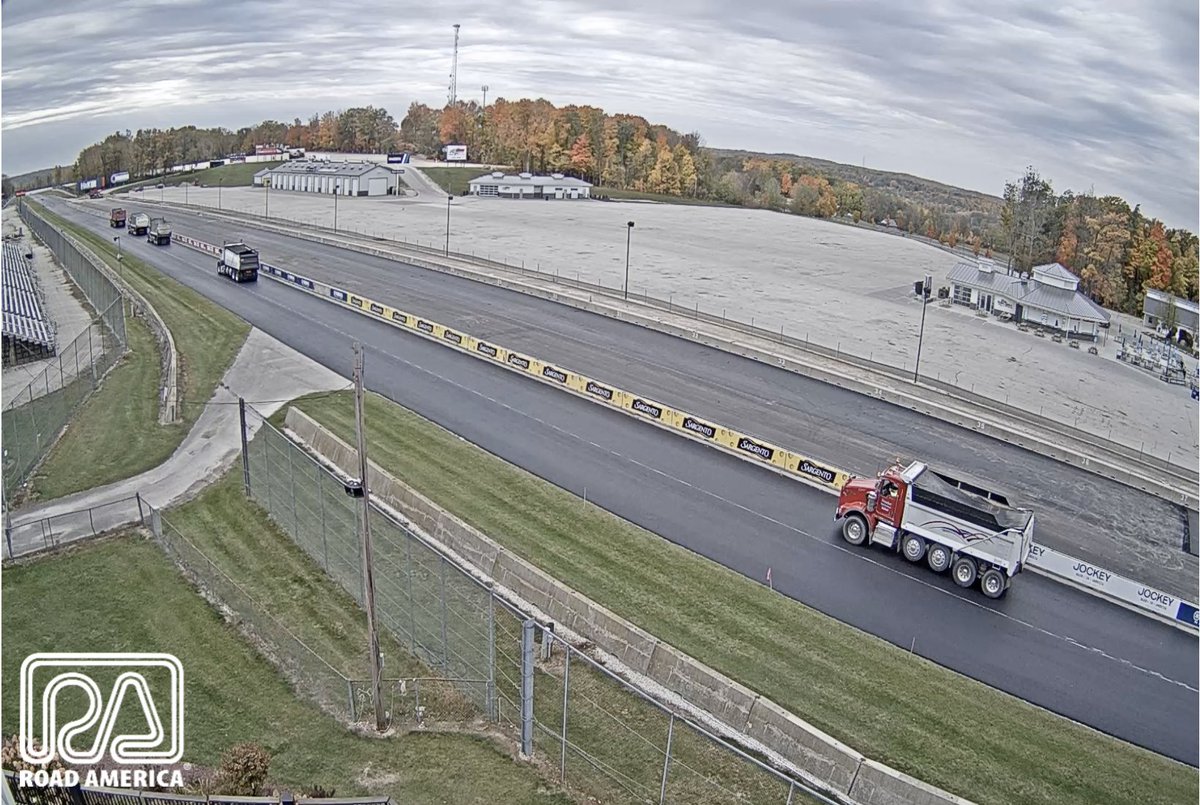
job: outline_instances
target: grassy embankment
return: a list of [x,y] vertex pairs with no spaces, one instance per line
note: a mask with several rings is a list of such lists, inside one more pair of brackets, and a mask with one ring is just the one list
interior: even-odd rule
[[114,243],[41,208],[40,213],[88,246],[154,306],[175,340],[181,381],[179,399],[181,420],[165,427],[157,424],[158,392],[161,372],[158,348],[147,326],[130,318],[128,330],[132,350],[125,362],[111,373],[104,384],[83,407],[33,479],[31,487],[33,498],[50,499],[133,476],[160,464],[174,452],[193,425],[247,337],[249,324],[125,251],[118,264]]
[[272,162],[240,163],[230,163],[214,168],[207,168],[196,171],[149,178],[125,185],[120,192],[129,192],[141,187],[143,192],[149,192],[160,184],[167,186],[175,186],[185,183],[193,183],[208,186],[220,185],[225,187],[252,186],[254,174],[264,169],[278,166],[282,161]]
[[[824,615],[620,519],[501,460],[387,400],[370,395],[366,419],[374,461],[527,560],[662,639],[764,695],[874,759],[980,803],[1178,803],[1197,799],[1196,770],[1081,726],[922,659]],[[341,394],[300,400],[298,406],[353,443],[353,397]]]
[[[33,651],[162,651],[177,655],[186,672],[186,761],[214,767],[232,743],[258,742],[272,752],[271,779],[282,786],[322,785],[340,796],[386,794],[406,803],[565,803],[570,800],[538,776],[536,770],[509,757],[509,748],[495,739],[462,734],[411,732],[382,740],[356,735],[307,700],[298,699],[289,684],[265,658],[194,591],[158,547],[135,532],[79,547],[4,570],[4,679],[16,680],[21,660]],[[354,678],[363,679],[367,641],[365,615],[242,495],[236,472],[186,506],[166,514],[168,520],[271,611],[272,615],[335,667]],[[422,674],[404,652],[384,641],[389,675]],[[18,685],[4,685],[3,704],[7,732],[16,727]]]

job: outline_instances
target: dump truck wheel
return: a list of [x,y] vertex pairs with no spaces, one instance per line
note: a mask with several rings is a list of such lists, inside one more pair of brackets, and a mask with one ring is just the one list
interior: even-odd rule
[[1006,577],[1002,572],[994,568],[991,568],[984,572],[981,578],[981,588],[985,596],[992,599],[1000,599],[1005,595],[1008,586]]
[[936,543],[929,546],[927,552],[927,562],[931,570],[937,573],[943,573],[950,567],[952,559],[951,551],[944,546]]
[[956,584],[961,587],[966,588],[970,588],[975,582],[977,578],[977,569],[974,560],[969,557],[960,557],[954,561],[952,569],[952,575]]
[[859,514],[853,513],[846,516],[843,522],[842,529],[842,534],[845,541],[852,545],[858,546],[863,544],[866,540],[868,536],[868,528],[866,520]]
[[902,544],[902,552],[907,560],[914,563],[918,562],[925,557],[926,549],[926,545],[924,539],[917,535],[913,534],[908,534],[903,537]]

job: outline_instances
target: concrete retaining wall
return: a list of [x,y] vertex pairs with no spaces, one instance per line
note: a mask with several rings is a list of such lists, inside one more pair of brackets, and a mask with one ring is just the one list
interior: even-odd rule
[[[371,494],[402,513],[412,524],[474,565],[476,569],[566,627],[723,723],[728,729],[763,743],[801,771],[812,783],[834,790],[845,801],[871,805],[907,803],[970,805],[965,801],[873,762],[765,698],[663,642],[523,560],[370,462],[369,466]],[[357,451],[297,408],[289,407],[284,424],[298,440],[352,477],[357,476]]]

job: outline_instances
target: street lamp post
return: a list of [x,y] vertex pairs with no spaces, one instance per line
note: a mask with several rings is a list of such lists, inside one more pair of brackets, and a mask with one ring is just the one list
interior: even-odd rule
[[446,224],[445,247],[445,254],[448,258],[449,250],[450,228],[451,203],[454,197],[449,195],[447,197],[447,213]]
[[333,228],[336,233],[337,230],[337,212],[338,196],[340,192],[340,182],[334,184],[334,207]]
[[269,191],[271,184],[268,176],[264,182],[266,192],[265,196],[265,200],[264,217],[269,218]]
[[919,365],[923,336],[926,308],[931,291],[932,279],[931,275],[926,274],[922,289],[922,312],[918,343],[918,347],[914,369],[913,383],[917,383],[919,372]]
[[184,184],[185,194],[185,205],[189,204],[188,203],[189,189],[189,183],[185,182]]
[[628,300],[629,275],[631,232],[635,225],[634,221],[627,221],[627,244],[626,263],[624,289],[624,299]]
[[220,211],[222,209],[222,205],[221,194],[223,183],[223,176],[218,181],[218,207]]
[[113,239],[116,244],[116,258],[118,262],[118,270],[120,270],[120,265],[122,260],[121,245],[121,240],[120,236],[114,236]]

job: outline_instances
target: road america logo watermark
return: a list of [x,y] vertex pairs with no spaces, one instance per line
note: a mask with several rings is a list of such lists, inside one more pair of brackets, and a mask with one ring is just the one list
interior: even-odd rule
[[[23,660],[20,677],[19,748],[22,760],[35,767],[57,760],[64,764],[90,766],[110,760],[120,766],[139,766],[143,768],[69,770],[19,770],[19,786],[75,786],[133,788],[184,786],[180,770],[144,768],[179,763],[184,752],[184,675],[181,663],[173,655],[158,653],[34,653]],[[85,704],[84,712],[59,713],[63,699],[78,701],[81,694]],[[105,679],[115,674],[111,689],[106,695],[95,677],[103,675]],[[132,708],[134,717],[123,719],[126,733],[116,729],[119,716]]]

